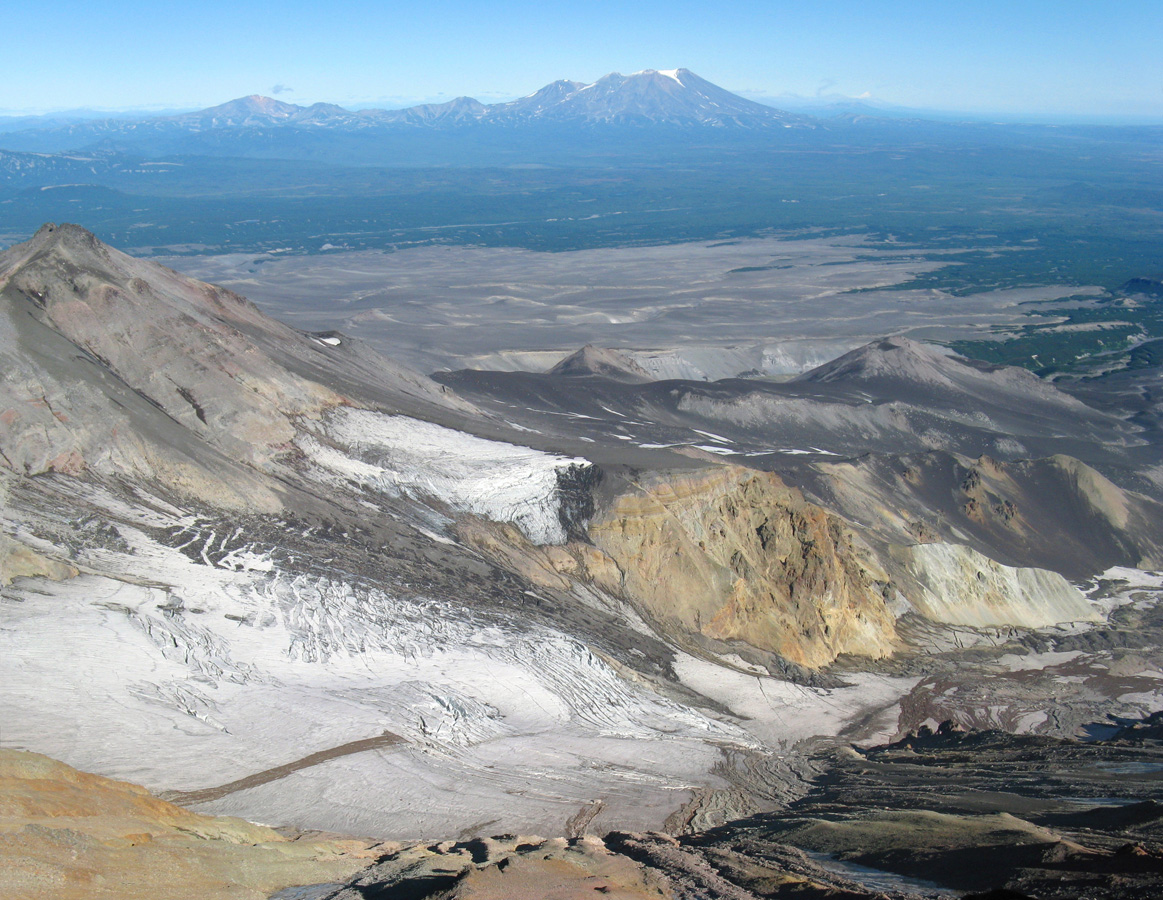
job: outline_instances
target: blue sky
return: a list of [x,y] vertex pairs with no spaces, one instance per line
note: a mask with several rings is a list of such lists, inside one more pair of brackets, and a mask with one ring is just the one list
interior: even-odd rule
[[206,2],[180,6],[135,0],[56,3],[10,5],[7,10],[0,111],[33,112],[79,108],[199,108],[256,92],[303,104],[322,100],[348,105],[398,106],[467,94],[487,102],[522,95],[560,77],[591,81],[608,72],[684,66],[731,90],[762,95],[866,95],[899,105],[984,113],[1145,117],[1163,120],[1163,57],[1156,46],[1163,29],[1163,2],[978,0],[960,5],[926,2],[723,0],[713,6],[706,2],[517,2],[486,4],[464,0],[429,0],[425,3],[359,2]]

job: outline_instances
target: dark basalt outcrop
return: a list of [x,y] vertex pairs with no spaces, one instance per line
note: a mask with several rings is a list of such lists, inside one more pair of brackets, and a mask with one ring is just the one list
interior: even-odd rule
[[[1134,802],[1134,796],[1155,791],[1163,772],[1163,740],[1145,735],[1158,724],[1156,715],[1127,726],[1144,738],[1132,749],[1121,739],[1091,743],[966,730],[948,722],[867,751],[843,751],[809,794],[781,812],[760,815],[686,837],[609,831],[604,837],[554,841],[509,836],[458,843],[419,845],[389,856],[332,897],[338,900],[375,896],[495,898],[532,896],[583,897],[594,891],[625,897],[656,896],[693,900],[712,897],[740,900],[791,897],[839,900],[952,897],[1140,900],[1163,891],[1163,805],[1152,799]],[[617,859],[632,860],[638,869],[618,868]],[[534,877],[543,894],[525,893]]]

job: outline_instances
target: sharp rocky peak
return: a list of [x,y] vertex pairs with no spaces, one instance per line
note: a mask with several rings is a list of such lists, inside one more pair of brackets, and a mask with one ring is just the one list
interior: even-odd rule
[[40,249],[47,249],[51,247],[57,247],[83,251],[98,252],[109,249],[92,232],[79,225],[68,223],[57,224],[53,223],[46,223],[37,230],[30,241]]
[[[105,325],[119,318],[140,316],[181,315],[201,321],[211,318],[229,320],[236,326],[241,323],[289,334],[284,326],[262,315],[250,302],[232,292],[197,281],[152,261],[134,258],[104,243],[96,235],[79,225],[46,223],[28,241],[0,252],[0,291],[11,286],[33,300],[60,327],[64,327],[64,318],[75,316],[78,302],[90,307]],[[75,339],[84,336],[79,333],[71,335]]]

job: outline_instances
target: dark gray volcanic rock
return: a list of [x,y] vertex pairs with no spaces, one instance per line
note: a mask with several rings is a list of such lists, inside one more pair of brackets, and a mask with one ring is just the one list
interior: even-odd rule
[[1064,453],[1094,464],[1130,466],[1130,451],[1144,449],[1148,438],[1138,425],[1087,404],[1022,369],[992,366],[952,356],[935,347],[895,338],[870,344],[789,382],[743,379],[703,382],[668,380],[635,385],[611,378],[582,387],[559,372],[535,373],[469,371],[438,374],[434,377],[483,402],[489,397],[553,414],[571,410],[605,420],[605,426],[593,425],[591,438],[613,429],[632,437],[630,444],[680,446],[684,443],[706,444],[707,435],[718,435],[722,451],[791,462],[788,457],[855,457],[870,453],[898,454],[942,450],[974,458],[984,454],[1005,460]]
[[1121,490],[1095,470],[1068,456],[1004,462],[984,456],[971,460],[941,451],[898,456],[870,454],[842,463],[816,462],[800,483],[811,493],[850,518],[869,523],[869,531],[893,542],[942,540],[968,544],[1002,563],[1047,568],[1074,578],[1084,578],[1118,564],[1152,568],[1163,563],[1163,507],[1159,502],[1133,492]]
[[630,357],[615,350],[587,345],[549,369],[547,375],[573,377],[600,376],[625,383],[644,383],[654,379]]
[[992,731],[972,733],[946,722],[937,731],[926,727],[900,741],[863,752],[842,754],[835,769],[785,814],[763,817],[691,839],[696,846],[722,846],[743,840],[784,842],[875,868],[933,881],[963,891],[1008,890],[1043,898],[1137,898],[1157,895],[1163,885],[1163,856],[1159,851],[1163,815],[1157,802],[1163,749],[1155,739],[1130,748],[1117,741],[1086,743]]
[[[415,846],[387,855],[332,896],[339,900],[367,897],[481,898],[586,897],[595,891],[628,899],[665,896],[685,900],[795,897],[810,900],[914,900],[955,897],[966,891],[990,892],[981,897],[1130,900],[1156,896],[1163,887],[1163,807],[1153,799],[1133,800],[1156,792],[1161,755],[1157,741],[1130,750],[1115,742],[1088,744],[996,732],[969,732],[946,722],[936,730],[926,727],[894,743],[858,752],[845,750],[807,796],[780,812],[756,815],[709,831],[682,836],[612,832],[601,838],[545,839],[512,835]],[[1105,800],[1078,803],[1077,796],[1105,794]]]
[[891,337],[865,345],[796,378],[794,383],[846,388],[905,401],[922,408],[956,411],[967,417],[987,418],[1012,434],[1026,434],[1042,429],[1063,434],[1086,434],[1094,438],[1109,439],[1115,430],[1128,430],[1114,418],[1088,406],[1025,369],[1012,366],[997,366],[961,357],[903,337]]
[[1153,567],[1163,561],[1163,507],[1134,468],[1149,449],[1137,425],[1090,406],[1024,370],[986,365],[902,338],[891,338],[863,347],[788,383],[735,379],[717,382],[643,381],[627,377],[622,367],[593,350],[577,353],[547,373],[459,372],[435,376],[477,402],[504,410],[525,409],[521,421],[532,427],[572,433],[600,448],[614,444],[611,454],[629,460],[648,452],[714,456],[776,471],[885,547],[937,542],[964,545],[1007,566],[1035,566],[1081,579],[1116,565]]
[[[872,342],[856,349],[799,376],[794,380],[811,383],[826,383],[853,379],[865,381],[885,380],[926,382],[940,384],[950,381],[948,361],[951,355],[942,353],[936,348],[922,344],[902,336],[895,336]],[[987,371],[985,365],[958,358],[960,362],[980,371]]]

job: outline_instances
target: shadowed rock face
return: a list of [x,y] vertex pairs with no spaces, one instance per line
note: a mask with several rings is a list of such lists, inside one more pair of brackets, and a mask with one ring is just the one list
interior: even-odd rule
[[1071,578],[1087,577],[1117,564],[1155,569],[1163,557],[1163,514],[1157,501],[1119,487],[1095,469],[1069,456],[1057,455],[1045,459],[1004,462],[983,455],[975,460],[941,452],[895,456],[870,455],[844,462],[819,462],[801,473],[801,486],[847,519],[867,523],[867,533],[886,541],[902,544],[940,542],[964,544],[1002,564],[1050,569]]

